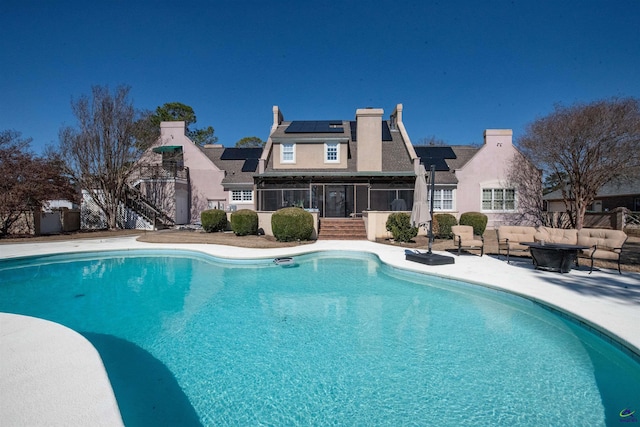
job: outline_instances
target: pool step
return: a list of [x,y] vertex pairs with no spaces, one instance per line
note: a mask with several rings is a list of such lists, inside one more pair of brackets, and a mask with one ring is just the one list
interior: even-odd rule
[[364,221],[363,219],[359,219],[341,218],[337,219],[333,218],[321,218],[320,222],[318,240],[366,240],[367,236]]

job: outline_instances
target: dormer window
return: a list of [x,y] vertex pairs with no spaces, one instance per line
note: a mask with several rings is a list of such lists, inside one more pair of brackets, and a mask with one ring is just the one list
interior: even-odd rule
[[285,143],[281,144],[281,163],[295,163],[295,144],[293,143]]
[[325,163],[339,163],[339,144],[337,143],[325,143]]

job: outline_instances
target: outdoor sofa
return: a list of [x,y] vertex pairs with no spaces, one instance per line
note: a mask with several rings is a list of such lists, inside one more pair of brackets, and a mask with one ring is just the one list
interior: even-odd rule
[[590,259],[590,273],[592,272],[594,259],[616,261],[618,265],[618,270],[621,275],[620,262],[620,255],[627,236],[624,232],[619,230],[584,228],[580,230],[572,229],[562,229],[540,226],[536,228],[528,226],[500,226],[496,229],[498,240],[498,252],[501,256],[501,251],[505,251],[507,255],[507,262],[509,262],[509,255],[513,252],[528,252],[528,247],[520,243],[525,242],[542,242],[554,244],[563,244],[588,246],[588,249],[584,249],[579,252],[579,256]]

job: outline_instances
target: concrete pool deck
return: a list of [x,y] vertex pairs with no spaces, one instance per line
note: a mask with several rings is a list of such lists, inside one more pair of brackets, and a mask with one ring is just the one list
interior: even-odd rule
[[[40,255],[111,250],[164,249],[193,250],[222,258],[239,259],[272,258],[333,250],[375,253],[385,264],[404,269],[467,281],[519,295],[544,304],[561,312],[570,314],[594,330],[621,343],[636,355],[640,355],[640,273],[624,272],[620,276],[616,270],[594,271],[590,276],[584,267],[564,274],[535,270],[529,258],[512,258],[511,264],[494,256],[463,255],[454,257],[456,264],[428,266],[405,260],[404,248],[365,241],[320,241],[302,246],[272,249],[255,249],[205,244],[155,244],[138,242],[135,236],[117,238],[0,245],[0,259]],[[62,326],[24,316],[0,314],[0,421],[4,426],[25,425],[122,425],[122,420],[102,362],[97,352],[85,338]]]

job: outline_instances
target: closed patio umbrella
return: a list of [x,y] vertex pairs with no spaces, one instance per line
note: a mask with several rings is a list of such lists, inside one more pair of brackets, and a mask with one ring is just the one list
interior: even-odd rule
[[420,163],[419,168],[419,172],[416,178],[414,190],[414,197],[411,218],[411,224],[416,227],[425,226],[431,220],[430,209],[428,202],[427,194],[426,171],[424,166]]

